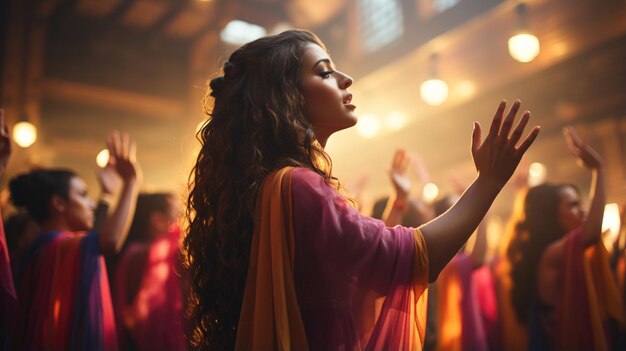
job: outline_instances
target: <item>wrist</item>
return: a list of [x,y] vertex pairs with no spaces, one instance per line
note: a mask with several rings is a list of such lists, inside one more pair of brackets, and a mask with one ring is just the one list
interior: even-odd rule
[[507,182],[502,182],[498,180],[479,175],[474,183],[483,193],[497,195],[502,189]]
[[100,196],[98,202],[105,203],[109,205],[112,203],[113,199],[113,194],[107,192],[103,192]]
[[399,211],[404,212],[408,211],[409,205],[408,199],[400,197],[396,197],[394,200],[392,205],[394,209],[401,210]]

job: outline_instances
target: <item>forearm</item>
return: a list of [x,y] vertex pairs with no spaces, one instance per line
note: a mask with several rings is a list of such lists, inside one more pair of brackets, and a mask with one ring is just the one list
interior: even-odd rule
[[138,192],[138,181],[134,179],[124,183],[116,208],[110,216],[106,220],[103,225],[100,235],[101,253],[108,254],[116,253],[122,246],[126,238],[135,210]]
[[597,242],[601,236],[602,224],[605,202],[604,175],[604,171],[602,167],[592,170],[592,181],[589,196],[591,200],[589,211],[587,217],[582,225],[582,239],[585,246],[591,245]]
[[383,213],[382,218],[386,226],[391,227],[401,224],[404,216],[406,214],[409,205],[407,200],[397,197],[394,199],[390,198],[387,203],[385,210]]
[[484,217],[499,192],[501,187],[483,178],[478,177],[451,208],[443,214],[420,228],[427,246],[429,262],[429,280],[434,281],[440,272],[467,240]]

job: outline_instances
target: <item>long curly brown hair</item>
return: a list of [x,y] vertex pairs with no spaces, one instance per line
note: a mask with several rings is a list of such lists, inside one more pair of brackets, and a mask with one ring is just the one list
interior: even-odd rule
[[315,138],[312,125],[307,117],[307,107],[301,83],[304,47],[311,42],[325,48],[315,35],[307,31],[293,30],[251,42],[237,49],[224,64],[223,75],[210,81],[211,92],[205,101],[205,110],[208,120],[198,134],[202,147],[190,176],[190,191],[186,213],[189,223],[188,233],[184,239],[183,248],[191,274],[192,288],[190,301],[191,343],[194,349],[233,349],[241,308],[248,268],[256,198],[262,181],[269,172],[285,166],[307,167],[331,181],[331,161]]
[[529,308],[537,296],[537,270],[540,259],[546,248],[552,243],[560,239],[567,234],[559,222],[559,207],[561,200],[561,192],[564,188],[571,187],[578,192],[577,188],[569,184],[543,184],[531,188],[525,193],[521,194],[524,198],[522,211],[514,218],[510,228],[512,232],[506,253],[511,266],[511,278],[512,282],[511,299],[514,310],[519,321],[523,323],[528,323]]

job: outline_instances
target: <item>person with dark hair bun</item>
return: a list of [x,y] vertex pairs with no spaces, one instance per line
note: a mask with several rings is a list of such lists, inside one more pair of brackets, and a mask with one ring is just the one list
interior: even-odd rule
[[134,210],[141,174],[139,166],[135,159],[136,148],[127,135],[115,132],[106,140],[110,156],[108,166],[98,169],[98,177],[102,190],[102,201],[108,203],[115,194],[120,177],[122,182],[116,206],[97,231],[93,231],[95,203],[89,198],[85,182],[71,170],[57,169],[39,169],[16,176],[10,182],[10,198],[16,207],[25,209],[38,225],[42,232],[31,245],[23,250],[20,256],[13,258],[18,301],[18,310],[10,343],[15,350],[65,350],[82,349],[117,350],[117,343],[114,319],[106,271],[102,255],[109,255],[118,251],[123,245]]
[[[336,68],[320,40],[312,32],[291,30],[253,41],[234,51],[224,65],[222,76],[212,80],[210,96],[206,109],[208,120],[198,134],[202,146],[191,174],[187,213],[189,228],[183,244],[189,264],[192,284],[192,346],[197,349],[280,350],[419,350],[424,338],[425,316],[425,289],[469,237],[517,166],[539,132],[538,126],[524,139],[522,135],[530,116],[528,112],[523,114],[517,126],[513,127],[521,102],[516,101],[505,116],[505,101],[500,103],[487,136],[482,140],[480,124],[474,123],[471,152],[479,175],[452,209],[442,216],[418,228],[386,227],[382,221],[363,216],[341,192],[339,182],[332,174],[331,160],[324,149],[332,133],[354,126],[357,120],[351,92],[352,78]],[[351,300],[357,291],[373,292],[382,304],[379,314]]]
[[527,350],[622,350],[625,345],[619,339],[618,328],[624,328],[624,314],[620,296],[610,270],[608,255],[601,239],[601,231],[605,201],[603,160],[597,152],[580,138],[571,126],[563,130],[569,149],[582,165],[591,171],[592,181],[589,192],[590,204],[588,212],[583,209],[578,189],[571,184],[542,184],[531,188],[523,193],[523,206],[512,220],[512,234],[506,253],[510,266],[510,301],[518,321],[528,334]]

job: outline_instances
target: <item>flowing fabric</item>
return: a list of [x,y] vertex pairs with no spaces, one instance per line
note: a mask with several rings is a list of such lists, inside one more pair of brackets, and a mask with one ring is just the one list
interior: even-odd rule
[[237,350],[406,350],[421,350],[425,330],[427,273],[428,267],[426,247],[420,232],[414,229],[400,227],[386,228],[383,222],[363,216],[317,174],[305,168],[284,168],[267,176],[258,196],[249,270],[236,341]]
[[480,318],[483,328],[485,341],[489,350],[499,350],[493,336],[495,334],[498,324],[498,302],[495,287],[495,283],[490,265],[485,264],[481,267],[474,270],[472,274],[472,286],[477,301]]
[[[138,243],[131,244],[123,255],[115,273],[115,289],[114,298],[120,341],[129,336],[132,340],[133,350],[147,350],[154,351],[163,350],[173,351],[186,349],[186,342],[184,337],[183,316],[184,299],[182,288],[182,279],[180,275],[180,266],[178,244],[180,233],[177,228],[150,244]],[[128,301],[130,280],[138,280],[139,286],[131,301]],[[129,345],[125,344],[121,346],[122,350]],[[148,251],[142,256],[143,250]]]
[[512,282],[510,276],[511,267],[509,261],[500,257],[496,257],[489,266],[493,283],[493,287],[497,304],[497,319],[489,321],[485,323],[489,343],[494,350],[521,351],[529,350],[528,343],[528,332],[526,326],[518,321],[517,317],[512,304],[511,297]]
[[438,292],[438,304],[440,320],[438,330],[438,350],[452,351],[487,350],[488,346],[475,284],[473,280],[473,270],[471,257],[459,252],[441,272],[436,283]]
[[16,285],[19,302],[15,333],[11,342],[15,350],[97,350],[108,351],[117,349],[114,318],[105,265],[100,253],[97,233],[50,232],[41,236],[16,261]]
[[555,346],[557,350],[595,350],[599,351],[615,349],[616,345],[611,345],[611,336],[609,332],[609,323],[614,320],[623,330],[624,324],[623,304],[616,283],[609,266],[608,254],[601,240],[585,251],[581,237],[583,232],[579,229],[568,235],[565,247],[563,266],[563,281],[561,289],[561,296],[556,306],[556,325]]
[[8,347],[7,342],[7,338],[9,334],[9,328],[13,320],[13,316],[15,316],[17,303],[17,296],[14,284],[4,229],[3,223],[0,223],[0,309],[0,350],[4,350]]

